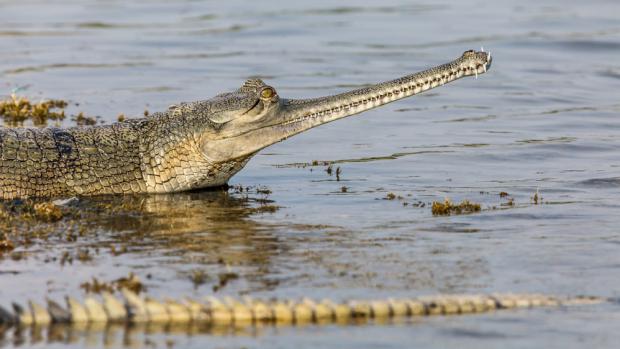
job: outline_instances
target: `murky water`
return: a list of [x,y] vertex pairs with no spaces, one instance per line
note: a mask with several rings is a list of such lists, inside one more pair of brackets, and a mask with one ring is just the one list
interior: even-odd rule
[[[0,95],[15,89],[32,98],[64,98],[80,105],[70,107],[111,123],[119,113],[137,116],[175,103],[206,98],[238,87],[246,77],[260,75],[285,97],[302,98],[332,94],[369,83],[390,79],[453,59],[467,49],[489,48],[495,57],[492,70],[478,79],[466,79],[422,95],[316,129],[261,151],[231,182],[251,190],[136,197],[84,199],[72,205],[73,215],[58,223],[13,225],[27,236],[0,261],[0,303],[82,294],[79,285],[95,277],[106,282],[133,273],[141,277],[149,293],[156,296],[248,295],[265,297],[364,298],[446,293],[525,292],[616,297],[620,294],[620,129],[618,121],[620,114],[620,6],[617,1],[455,1],[426,2],[388,1],[227,2],[166,1],[135,2],[94,0],[77,2],[0,1]],[[394,347],[411,346],[430,347],[615,347],[619,340],[620,308],[615,303],[592,307],[526,311],[423,320],[407,325],[341,327],[267,328],[236,335],[212,333],[188,335],[172,331],[154,332],[125,345],[173,344],[178,347]],[[97,333],[47,345],[46,335],[0,339],[0,346],[101,347],[107,342]],[[433,217],[428,203],[448,198],[482,203],[482,213],[447,217]],[[332,162],[341,169],[340,181],[323,166],[298,166],[315,160]],[[222,284],[221,273],[233,273],[239,277]],[[389,192],[402,198],[384,200]],[[201,283],[191,275],[206,274]]]

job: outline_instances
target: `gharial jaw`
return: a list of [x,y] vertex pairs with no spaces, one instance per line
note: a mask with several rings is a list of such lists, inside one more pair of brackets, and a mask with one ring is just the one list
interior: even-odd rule
[[224,161],[228,159],[248,156],[268,146],[315,127],[378,107],[394,101],[418,94],[466,76],[477,76],[486,73],[493,61],[489,52],[470,50],[454,61],[394,80],[331,96],[311,99],[279,99],[273,88],[259,81],[260,88],[258,94],[266,90],[276,98],[271,100],[271,107],[265,109],[262,116],[247,123],[241,117],[221,126],[219,135],[203,143],[202,148],[205,155],[215,161]]

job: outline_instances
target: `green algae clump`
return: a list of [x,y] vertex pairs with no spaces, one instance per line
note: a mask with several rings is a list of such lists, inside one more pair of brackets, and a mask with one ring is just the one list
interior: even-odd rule
[[97,117],[86,116],[83,112],[81,112],[76,115],[72,117],[72,121],[74,121],[75,122],[77,126],[85,126],[96,125],[97,123]]
[[57,206],[51,202],[42,202],[40,203],[36,203],[33,207],[35,215],[39,220],[47,222],[54,222],[58,221],[63,218],[63,213],[61,209]]
[[91,281],[84,282],[79,286],[87,293],[93,293],[98,294],[103,292],[107,292],[112,293],[118,290],[127,289],[137,294],[146,290],[145,287],[140,280],[136,275],[130,272],[128,276],[119,278],[110,282],[106,282],[100,281],[94,276]]
[[2,254],[4,252],[8,252],[12,251],[15,247],[15,246],[11,240],[10,240],[3,234],[4,235],[0,235],[0,254]]
[[27,98],[23,97],[19,97],[12,93],[9,99],[0,102],[0,117],[2,117],[11,125],[19,125],[30,118],[35,126],[41,126],[46,125],[48,120],[53,120],[57,121],[65,119],[65,113],[64,108],[69,104],[63,100],[44,100],[38,103],[32,102]]
[[[26,97],[20,97],[13,93],[5,100],[0,100],[0,117],[3,118],[9,127],[15,127],[22,126],[25,122],[30,120],[34,126],[43,127],[47,125],[48,121],[62,121],[66,118],[65,109],[68,105],[68,101],[57,99],[42,100],[37,103],[32,101]],[[82,126],[97,125],[99,117],[88,116],[81,112],[77,114],[68,114],[73,122],[78,126]]]
[[450,199],[446,198],[443,203],[435,201],[432,204],[432,215],[437,216],[456,215],[473,213],[481,211],[481,205],[477,203],[473,203],[467,200],[463,200],[461,203],[457,204],[452,203]]

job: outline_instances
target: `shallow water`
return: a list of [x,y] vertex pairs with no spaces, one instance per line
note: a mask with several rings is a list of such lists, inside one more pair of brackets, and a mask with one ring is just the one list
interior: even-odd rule
[[[616,297],[620,296],[620,203],[620,130],[618,126],[620,77],[620,5],[615,1],[496,1],[491,3],[453,1],[433,2],[382,1],[240,2],[151,1],[147,3],[115,1],[48,2],[38,1],[0,2],[0,94],[9,94],[14,87],[32,98],[63,98],[79,104],[70,108],[113,122],[118,114],[141,116],[144,110],[157,111],[179,102],[203,99],[238,87],[248,76],[261,76],[285,97],[298,98],[321,96],[393,78],[453,59],[468,49],[483,46],[495,56],[492,70],[477,79],[464,79],[422,95],[316,129],[261,151],[230,183],[253,187],[249,193],[236,191],[79,200],[72,209],[84,216],[51,224],[23,225],[32,237],[0,260],[0,303],[82,294],[79,285],[94,278],[109,281],[135,272],[153,296],[250,295],[260,297],[364,298],[447,293],[520,292]],[[618,343],[619,305],[609,304],[591,307],[536,310],[421,320],[409,325],[339,327],[267,328],[236,335],[211,333],[190,336],[172,332],[138,336],[135,346],[172,342],[178,347],[278,347],[357,346],[362,348],[415,346],[436,347],[613,347]],[[429,203],[447,198],[480,202],[484,210],[474,215],[432,217]],[[53,343],[52,347],[104,346],[99,333]],[[342,170],[339,181],[322,166],[298,166],[315,160],[332,162]],[[25,337],[25,344],[46,347],[46,335]],[[218,274],[235,273],[240,277],[220,286]],[[192,282],[191,274],[199,271],[209,276],[203,284]],[[498,193],[507,191],[515,201],[512,207]],[[0,338],[0,345],[17,346],[20,341]],[[89,258],[78,259],[78,251],[88,251]],[[384,200],[389,192],[403,199]],[[537,205],[531,200],[537,191],[541,199]]]

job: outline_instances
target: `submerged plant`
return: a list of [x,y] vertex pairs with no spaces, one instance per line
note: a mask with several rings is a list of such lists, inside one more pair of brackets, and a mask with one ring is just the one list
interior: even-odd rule
[[446,198],[443,203],[435,201],[432,204],[432,214],[436,216],[439,215],[454,215],[467,214],[481,211],[481,205],[477,203],[473,203],[468,200],[464,200],[458,204],[454,204],[450,199]]
[[0,102],[0,117],[2,117],[11,125],[19,125],[30,118],[35,126],[41,126],[46,125],[48,120],[59,121],[65,119],[65,113],[64,109],[69,104],[63,100],[43,100],[37,103],[31,101],[25,97],[18,97],[13,91],[8,99]]
[[[34,102],[26,97],[17,96],[15,89],[6,100],[0,100],[0,117],[4,119],[8,126],[22,126],[24,122],[30,120],[34,126],[42,127],[47,125],[48,121],[63,121],[66,117],[65,108],[69,105],[67,101],[58,99],[41,100],[40,102]],[[94,125],[97,124],[99,117],[88,116],[81,112],[70,116],[72,121],[78,126]],[[123,114],[123,120],[125,119]]]

